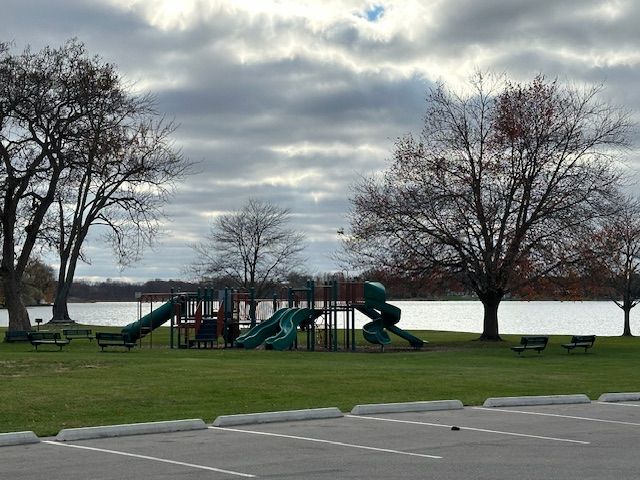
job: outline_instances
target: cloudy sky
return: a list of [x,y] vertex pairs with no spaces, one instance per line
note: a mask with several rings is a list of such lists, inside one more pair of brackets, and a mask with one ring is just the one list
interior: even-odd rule
[[[373,2],[354,0],[54,0],[2,0],[1,41],[13,41],[16,50],[61,44],[72,36],[84,42],[90,51],[117,65],[127,80],[157,96],[159,110],[181,125],[174,139],[187,157],[199,163],[199,172],[182,183],[167,211],[170,218],[157,246],[137,266],[119,272],[109,252],[94,237],[86,250],[93,264],[80,266],[77,277],[139,280],[184,277],[183,271],[194,255],[188,245],[203,239],[216,215],[234,210],[251,197],[290,208],[296,228],[305,232],[309,241],[306,269],[312,273],[337,269],[329,256],[338,246],[337,229],[346,226],[349,186],[360,176],[386,167],[396,137],[420,130],[426,92],[438,79],[460,87],[476,69],[505,73],[514,80],[527,80],[540,73],[578,84],[603,83],[607,86],[604,95],[611,101],[640,113],[640,2],[632,0],[593,1],[531,0],[396,0]],[[636,155],[632,150],[628,159],[633,171]]]

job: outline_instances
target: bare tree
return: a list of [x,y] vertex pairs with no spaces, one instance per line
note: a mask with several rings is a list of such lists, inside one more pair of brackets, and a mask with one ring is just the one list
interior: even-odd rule
[[2,256],[0,271],[6,297],[10,330],[30,330],[30,321],[21,296],[23,274],[35,245],[41,239],[42,227],[47,213],[55,198],[60,179],[65,171],[74,164],[76,152],[75,145],[86,136],[88,128],[87,115],[98,107],[113,86],[110,82],[112,67],[87,56],[82,45],[74,40],[57,49],[47,48],[33,54],[28,48],[20,54],[14,56],[6,46],[0,46],[0,174],[2,226]]
[[504,295],[576,259],[577,239],[587,236],[593,220],[609,214],[619,176],[613,165],[613,156],[619,148],[626,146],[629,123],[627,113],[598,100],[599,88],[580,89],[562,86],[538,76],[530,83],[511,83],[478,74],[471,83],[470,95],[457,95],[441,84],[429,93],[422,134],[418,141],[409,135],[397,141],[392,165],[383,175],[365,178],[356,185],[352,200],[351,224],[352,232],[345,243],[352,260],[364,266],[376,265],[407,272],[427,272],[435,268],[461,276],[485,306],[481,340],[499,340],[498,308]]
[[630,197],[626,197],[621,200],[622,205],[619,210],[605,219],[603,227],[590,240],[585,249],[586,254],[584,262],[585,272],[596,279],[602,285],[609,296],[624,313],[624,319],[623,336],[632,336],[630,325],[630,312],[640,301],[640,200]]
[[190,164],[172,148],[169,136],[174,129],[172,124],[154,120],[151,100],[147,97],[137,98],[122,94],[113,102],[104,101],[104,109],[91,118],[91,135],[80,146],[77,165],[64,180],[57,199],[58,220],[56,244],[60,260],[57,288],[53,308],[53,321],[70,321],[67,302],[78,261],[89,261],[82,253],[82,247],[92,226],[102,226],[108,241],[112,246],[121,265],[125,266],[139,259],[145,245],[151,245],[159,228],[159,221],[163,216],[162,207],[168,199],[176,181],[183,177]]
[[305,247],[304,236],[288,226],[290,222],[290,211],[272,204],[251,199],[240,209],[235,212],[217,217],[212,226],[209,239],[193,247],[197,255],[197,260],[193,267],[200,276],[214,275],[226,276],[235,280],[235,286],[245,288],[255,287],[257,295],[263,295],[268,282],[283,278],[297,267],[302,260],[300,256]]

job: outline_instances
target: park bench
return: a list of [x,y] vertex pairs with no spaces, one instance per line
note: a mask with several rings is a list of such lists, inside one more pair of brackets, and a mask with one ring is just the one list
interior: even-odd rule
[[98,344],[103,351],[105,347],[113,346],[117,346],[126,347],[128,351],[137,344],[129,340],[129,336],[123,333],[101,332],[96,332],[96,339]]
[[91,329],[63,329],[62,332],[66,339],[70,341],[74,339],[87,339],[91,341],[95,338],[93,334]]
[[5,331],[5,342],[9,343],[18,342],[29,342],[29,331],[19,330],[14,331]]
[[569,353],[575,348],[584,348],[585,353],[588,348],[592,348],[595,341],[596,335],[585,335],[587,336],[574,335],[569,343],[563,344],[561,346],[567,349],[567,353]]
[[34,346],[37,351],[39,345],[53,345],[58,346],[61,351],[62,347],[69,344],[69,340],[63,339],[62,340],[60,332],[44,331],[38,331],[34,332],[29,332],[28,335],[30,343]]
[[511,350],[518,352],[519,356],[524,350],[535,350],[539,353],[546,348],[548,341],[548,336],[523,336],[521,338],[520,345],[511,347]]

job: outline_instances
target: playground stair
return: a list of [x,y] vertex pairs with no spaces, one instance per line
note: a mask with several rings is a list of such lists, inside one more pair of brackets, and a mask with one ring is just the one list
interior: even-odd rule
[[191,348],[195,347],[200,348],[202,347],[207,348],[208,344],[210,344],[212,349],[217,340],[217,319],[202,319],[199,329],[194,339],[189,340],[189,347]]

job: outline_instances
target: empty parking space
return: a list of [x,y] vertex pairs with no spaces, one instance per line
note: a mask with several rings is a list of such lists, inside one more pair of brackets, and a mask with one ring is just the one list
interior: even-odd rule
[[[472,407],[473,411],[485,413],[493,417],[503,418],[507,421],[534,424],[533,417],[537,417],[538,421],[541,425],[552,424],[553,428],[564,429],[569,429],[576,425],[588,425],[591,430],[603,430],[612,429],[616,431],[620,428],[626,427],[631,430],[637,430],[640,426],[640,410],[632,409],[626,409],[621,405],[614,403],[593,403],[577,405],[563,405],[497,408]],[[598,426],[588,424],[599,424]]]
[[[598,405],[604,407],[602,411],[606,411],[620,409],[620,413],[622,413],[628,417],[631,416],[640,419],[640,402],[594,402],[593,405]],[[626,409],[630,409],[625,412],[621,411]]]
[[640,408],[640,401],[625,401],[621,402],[594,402],[595,404],[602,405],[617,407],[623,407]]
[[633,447],[640,438],[640,401],[609,405],[595,402],[591,404],[499,408],[468,407],[462,410],[354,416],[333,419],[253,425],[234,428],[212,428],[198,431],[113,438],[61,443],[50,440],[39,444],[1,448],[0,456],[4,477],[15,479],[46,478],[50,479],[183,478],[294,478],[317,479],[368,478],[509,479],[513,477],[580,479],[616,477],[620,479],[637,478],[637,459]]

